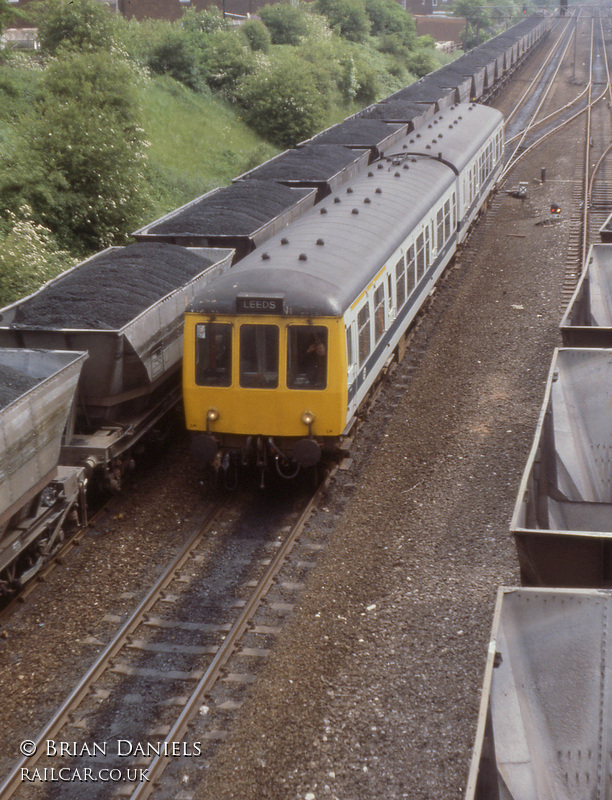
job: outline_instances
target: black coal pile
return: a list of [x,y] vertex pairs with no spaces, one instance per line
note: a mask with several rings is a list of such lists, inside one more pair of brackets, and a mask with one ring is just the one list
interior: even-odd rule
[[4,408],[38,383],[39,379],[30,376],[20,370],[14,368],[6,365],[0,365],[0,409]]
[[427,110],[420,104],[397,100],[391,100],[387,102],[379,103],[364,111],[362,115],[364,119],[375,119],[406,122],[426,116]]
[[212,264],[211,260],[180,246],[157,243],[140,243],[103,252],[66,273],[18,308],[12,327],[26,327],[115,330],[121,328],[150,306],[174,290],[186,284]]
[[287,151],[249,173],[249,178],[264,178],[278,180],[305,181],[327,180],[355,161],[359,156],[353,151],[341,145],[330,144],[328,145],[310,145]]
[[325,143],[342,144],[356,146],[361,145],[376,146],[402,127],[373,119],[352,118],[324,131],[314,137],[312,141],[317,144]]
[[290,188],[279,183],[264,181],[249,180],[237,182],[228,187],[223,188],[190,204],[169,218],[150,227],[147,233],[210,236],[248,236],[293,206],[310,191]]

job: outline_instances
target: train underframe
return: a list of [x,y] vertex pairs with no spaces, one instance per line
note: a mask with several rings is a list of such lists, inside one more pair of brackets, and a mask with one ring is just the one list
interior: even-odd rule
[[0,526],[0,598],[7,598],[19,592],[45,565],[61,546],[68,532],[87,523],[86,480],[84,469],[76,467],[60,467],[58,476],[47,484]]

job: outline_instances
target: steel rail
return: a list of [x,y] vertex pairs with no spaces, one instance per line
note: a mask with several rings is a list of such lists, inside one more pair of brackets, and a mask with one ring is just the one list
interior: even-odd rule
[[592,94],[593,76],[594,46],[594,19],[592,19],[591,28],[591,55],[589,73],[587,111],[585,145],[585,166],[583,195],[582,234],[581,266],[584,265],[586,259],[588,223],[589,191],[589,165],[591,141]]
[[[554,47],[553,46],[547,58],[542,65],[540,69],[527,88],[515,106],[506,119],[506,124],[508,124],[524,103],[525,99],[534,88],[546,67],[557,51],[561,43],[561,35]],[[568,17],[566,20],[566,28],[573,19]],[[578,14],[579,16],[582,10],[578,10]]]
[[181,549],[128,619],[113,639],[90,667],[75,688],[55,713],[53,717],[34,740],[35,752],[30,756],[23,756],[0,786],[0,799],[7,800],[15,794],[22,782],[22,769],[31,768],[44,753],[40,746],[48,739],[53,739],[66,723],[71,713],[77,708],[88,693],[92,684],[106,671],[110,662],[124,646],[128,638],[142,622],[146,614],[158,599],[162,591],[173,579],[177,570],[181,568],[189,556],[191,551],[202,535],[213,523],[227,501],[221,500],[207,512],[203,521],[184,543]]
[[[247,603],[220,646],[214,658],[192,693],[177,720],[163,742],[162,751],[166,751],[169,745],[183,740],[191,720],[196,715],[204,697],[218,680],[224,666],[232,654],[275,579],[296,542],[317,503],[328,484],[329,478],[318,487],[293,528],[277,552]],[[141,782],[130,796],[130,800],[145,800],[150,797],[171,759],[161,755],[156,755],[147,768],[147,782]]]
[[[530,130],[535,126],[535,120],[543,105],[552,89],[555,80],[563,62],[571,41],[571,37],[569,37],[560,57],[556,68],[551,77],[547,87],[542,96],[535,110],[532,114],[526,126],[521,133],[519,141],[514,151],[508,160],[508,165],[513,164],[513,159]],[[514,141],[515,137],[508,141]]]
[[[600,157],[592,172],[589,183],[588,198],[588,204],[591,208],[594,183],[598,172],[601,166],[608,154],[612,149],[612,142],[606,148]],[[607,86],[606,90],[612,100],[612,88],[609,63],[608,54],[605,45],[605,36],[603,28],[603,23],[600,16],[600,26],[603,45],[604,58],[607,80]]]
[[550,136],[559,132],[563,128],[578,118],[590,108],[602,100],[608,92],[608,86],[597,98],[590,100],[590,104],[581,109],[552,129],[546,132],[515,158],[513,162],[509,163],[504,169],[500,176],[499,183],[504,179],[511,168],[515,167],[520,160],[543,142]]

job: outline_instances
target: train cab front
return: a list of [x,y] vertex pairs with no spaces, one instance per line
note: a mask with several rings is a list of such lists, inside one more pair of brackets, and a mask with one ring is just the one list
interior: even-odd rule
[[192,453],[197,460],[233,472],[239,464],[255,466],[263,473],[271,467],[284,477],[295,477],[302,468],[316,466],[324,453],[335,450],[346,423],[347,396],[344,327],[342,318],[307,318],[284,315],[282,297],[249,297],[237,297],[235,314],[210,315],[187,311],[185,324],[183,389],[187,426],[193,432]]

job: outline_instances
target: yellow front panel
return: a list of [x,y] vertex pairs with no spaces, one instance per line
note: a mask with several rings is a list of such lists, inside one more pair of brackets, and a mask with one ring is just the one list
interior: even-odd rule
[[[185,322],[183,377],[184,402],[188,430],[206,431],[206,413],[211,407],[219,411],[219,418],[210,425],[210,433],[283,437],[308,436],[308,427],[300,419],[305,410],[315,415],[312,433],[314,437],[335,436],[341,434],[346,424],[347,393],[347,372],[344,324],[342,318],[318,318],[310,320],[313,325],[326,327],[328,331],[327,388],[318,390],[287,388],[287,328],[291,325],[304,325],[304,318],[255,315],[251,316],[215,317],[187,313]],[[278,388],[242,388],[239,382],[239,330],[242,325],[274,325],[279,327],[279,371]],[[195,379],[196,325],[209,322],[232,324],[232,383],[228,387],[198,386]]]

